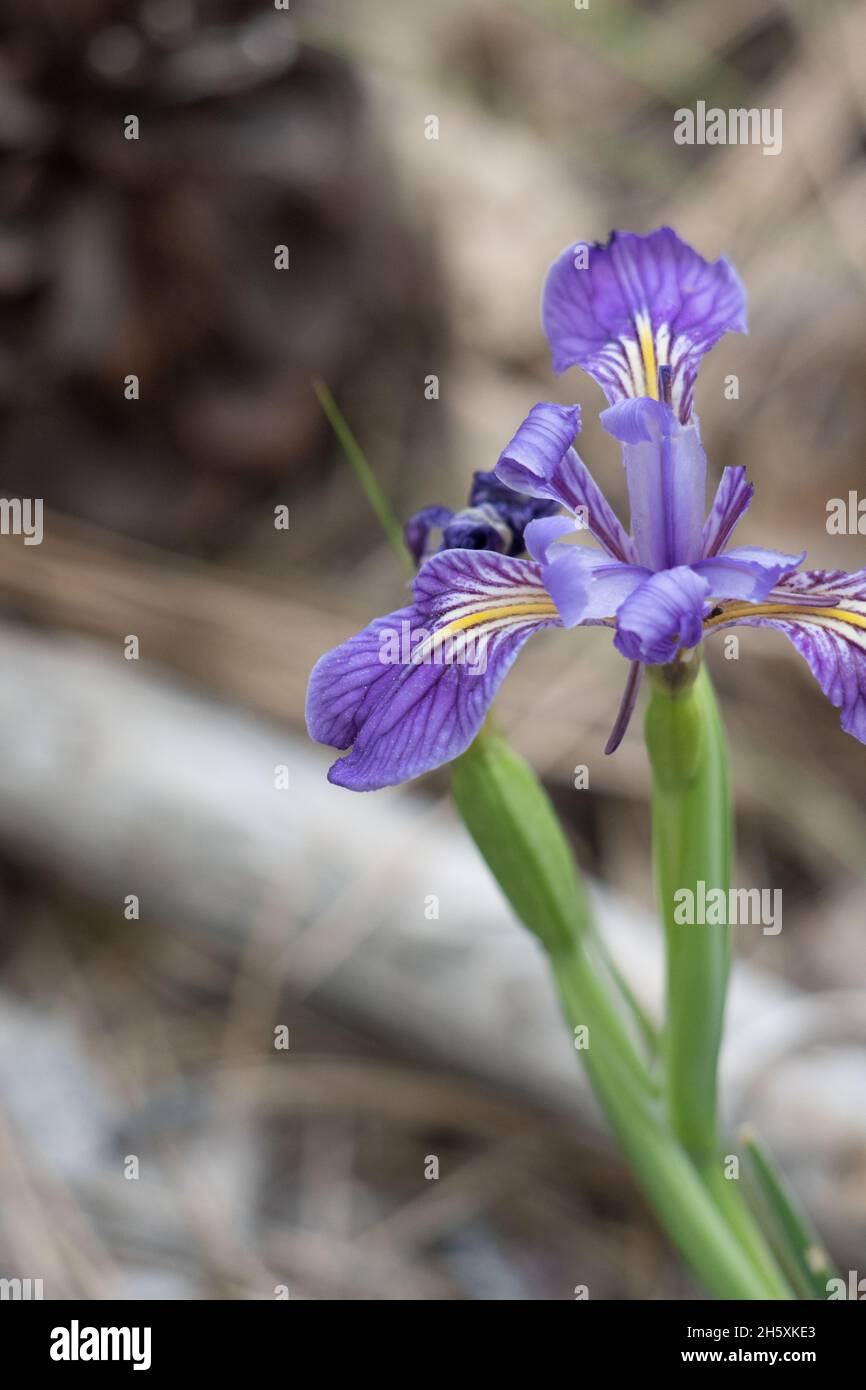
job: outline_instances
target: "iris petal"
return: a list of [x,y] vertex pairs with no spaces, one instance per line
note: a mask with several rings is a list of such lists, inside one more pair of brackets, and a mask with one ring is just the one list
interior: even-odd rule
[[748,508],[754,491],[753,485],[746,481],[746,470],[743,466],[726,467],[723,471],[713,503],[703,528],[701,552],[704,557],[711,557],[719,553],[727,543],[735,527]]
[[701,558],[706,488],[706,458],[695,422],[682,427],[670,406],[647,398],[619,402],[601,413],[603,427],[621,442],[631,510],[631,526],[637,561],[655,571],[691,564]]
[[755,547],[740,547],[698,562],[693,567],[694,571],[707,579],[713,597],[719,599],[737,599],[753,602],[762,602],[783,578],[799,567],[805,558],[805,551],[797,555]]
[[568,628],[587,622],[594,622],[610,618],[617,613],[624,602],[649,576],[650,572],[642,566],[622,563],[590,549],[574,546],[553,547],[550,560],[541,569],[545,585],[555,603],[564,626]]
[[431,544],[431,536],[435,533],[441,533],[453,516],[452,509],[439,505],[430,505],[416,512],[407,522],[404,528],[404,534],[407,545],[417,565],[438,548],[438,544]]
[[639,660],[647,664],[665,664],[673,660],[679,649],[697,646],[703,638],[703,619],[709,587],[708,582],[689,567],[683,566],[654,574],[644,581],[624,602],[617,616],[617,630],[614,643],[618,650],[631,661]]
[[574,535],[579,528],[574,518],[561,515],[535,520],[527,526],[524,537],[527,550],[532,557],[542,565],[548,563],[550,550],[552,544],[568,535]]
[[609,503],[571,444],[579,428],[580,414],[578,406],[566,407],[547,402],[535,405],[499,458],[495,472],[510,487],[532,496],[552,498],[584,521],[585,526],[608,553],[621,560],[634,559],[633,544]]
[[[775,629],[785,634],[799,653],[804,657],[826,696],[841,711],[840,722],[844,730],[866,744],[866,569],[852,573],[840,571],[803,571],[785,580],[766,603],[747,608],[735,605],[706,623],[707,631],[725,630],[738,626]],[[796,606],[798,598],[805,601],[802,609]],[[814,606],[823,598],[827,607]]]
[[557,373],[577,364],[599,381],[611,403],[627,397],[657,396],[658,367],[670,365],[672,404],[683,423],[690,418],[694,381],[702,357],[727,330],[746,331],[745,293],[738,276],[725,258],[709,263],[667,226],[643,236],[615,231],[606,245],[579,243],[568,246],[549,270],[543,293],[542,317]]
[[321,658],[311,674],[307,704],[307,723],[311,737],[341,749],[353,744],[352,752],[332,765],[328,780],[354,790],[372,790],[411,779],[460,755],[474,738],[501,682],[526,640],[541,628],[561,623],[535,563],[487,551],[449,550],[432,557],[419,572],[414,584],[415,604],[377,620],[348,641]]

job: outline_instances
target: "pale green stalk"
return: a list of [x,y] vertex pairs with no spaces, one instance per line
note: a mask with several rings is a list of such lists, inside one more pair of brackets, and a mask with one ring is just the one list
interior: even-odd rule
[[742,1195],[722,1147],[718,1118],[718,1069],[730,959],[730,929],[726,907],[720,923],[692,920],[700,903],[712,903],[714,890],[727,896],[730,885],[732,826],[725,738],[711,682],[698,654],[664,668],[651,668],[651,694],[645,721],[646,742],[652,770],[653,860],[657,897],[666,939],[667,989],[664,1046],[665,1096],[670,1125],[729,1224],[778,1298],[790,1295],[777,1264]]

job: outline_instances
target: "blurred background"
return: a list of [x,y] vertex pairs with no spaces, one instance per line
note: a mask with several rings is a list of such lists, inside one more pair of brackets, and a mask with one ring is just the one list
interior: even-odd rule
[[[596,425],[602,393],[578,372],[554,379],[537,314],[545,268],[567,242],[671,223],[706,256],[730,255],[749,289],[751,335],[725,339],[705,365],[696,396],[712,470],[745,463],[758,492],[739,539],[808,553],[813,566],[860,568],[863,539],[827,535],[827,501],[866,487],[866,8],[861,0],[732,0],[712,7],[681,0],[516,0],[293,0],[287,12],[267,0],[6,0],[0,20],[0,494],[45,499],[44,543],[0,536],[0,1276],[43,1279],[45,1298],[567,1299],[688,1297],[696,1291],[646,1211],[585,1090],[536,948],[516,928],[450,810],[447,775],[363,799],[326,784],[327,754],[306,741],[302,713],[307,672],[322,652],[402,600],[404,578],[322,413],[310,381],[328,383],[400,517],[424,503],[462,504],[472,469],[488,468],[536,399],[584,403],[583,455],[624,514],[624,483],[614,444]],[[737,662],[710,654],[732,743],[741,882],[784,890],[784,930],[776,937],[741,928],[724,1075],[730,1124],[754,1119],[789,1172],[843,1270],[866,1268],[866,760],[781,636],[744,632]],[[546,777],[633,987],[657,1006],[660,965],[648,862],[647,769],[637,722],[616,758],[601,757],[623,673],[603,631],[572,642],[538,640],[520,661],[496,706],[516,745]],[[710,106],[782,108],[784,151],[674,145],[673,111],[701,100]],[[589,767],[590,790],[574,790],[576,765]]]

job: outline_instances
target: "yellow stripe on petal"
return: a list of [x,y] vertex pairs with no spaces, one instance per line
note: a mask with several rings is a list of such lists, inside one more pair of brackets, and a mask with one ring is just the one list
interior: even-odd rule
[[817,619],[830,619],[841,622],[845,622],[855,627],[866,629],[866,613],[861,613],[839,607],[808,607],[799,608],[790,604],[743,604],[725,610],[724,612],[704,620],[704,628],[710,628],[730,621],[748,617],[771,616],[806,621]]
[[658,392],[658,371],[654,338],[649,318],[644,312],[634,318],[642,357],[645,378],[646,394],[655,400],[659,399]]
[[439,631],[452,632],[484,623],[495,623],[511,616],[558,616],[558,610],[551,599],[541,599],[525,603],[514,603],[494,608],[484,609],[454,620]]
[[526,602],[514,602],[469,613],[445,623],[430,634],[428,638],[415,649],[412,656],[413,663],[422,663],[452,637],[459,633],[488,626],[495,627],[512,619],[537,618],[558,618],[558,610],[550,598],[540,598]]

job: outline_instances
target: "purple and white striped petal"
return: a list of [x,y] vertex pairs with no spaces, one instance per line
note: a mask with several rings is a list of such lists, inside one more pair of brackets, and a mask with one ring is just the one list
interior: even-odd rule
[[697,646],[703,638],[703,620],[709,587],[707,581],[686,565],[650,575],[623,603],[617,616],[617,629],[613,645],[631,661],[641,661],[647,664],[665,664],[673,660],[680,649]]
[[394,672],[391,665],[382,661],[383,648],[395,631],[401,634],[416,615],[415,606],[407,606],[374,620],[360,632],[322,657],[313,668],[308,685],[305,714],[309,735],[316,741],[341,750],[351,746],[367,715],[393,680]]
[[712,557],[724,549],[735,527],[748,508],[754,491],[753,484],[746,482],[746,469],[742,466],[726,467],[723,471],[713,503],[703,528],[701,552],[704,557]]
[[342,749],[353,745],[351,753],[334,763],[328,774],[332,783],[363,792],[407,781],[456,757],[467,748],[478,731],[501,682],[525,641],[540,628],[561,625],[555,606],[544,588],[537,563],[488,551],[452,550],[437,553],[421,569],[413,585],[415,604],[378,620],[319,660],[311,675],[307,701],[308,730],[314,739]]
[[667,365],[671,367],[672,404],[683,423],[690,419],[694,381],[701,358],[727,330],[746,332],[745,291],[735,271],[725,258],[709,263],[667,226],[646,236],[615,231],[606,245],[579,243],[568,246],[549,270],[543,293],[541,318],[552,349],[554,369],[559,373],[576,364],[598,380],[610,402],[637,396],[658,397],[658,368]]
[[707,579],[711,598],[723,600],[734,599],[756,603],[765,600],[784,577],[796,570],[805,558],[806,552],[795,555],[759,547],[739,547],[693,564],[694,571]]
[[501,455],[495,471],[500,480],[516,490],[531,496],[551,498],[578,516],[602,547],[615,558],[626,561],[634,559],[632,541],[583,462],[571,446],[580,426],[580,406],[567,407],[548,402],[535,405]]
[[841,727],[866,744],[866,573],[865,569],[851,574],[841,571],[803,571],[783,581],[765,603],[746,607],[733,603],[720,614],[707,619],[705,626],[708,633],[740,626],[776,629],[784,633],[808,663],[814,676],[833,705],[841,711]]
[[631,512],[631,527],[637,562],[656,572],[694,563],[701,558],[702,536],[706,498],[706,458],[696,425],[681,426],[670,406],[647,397],[618,402],[601,413],[603,427],[622,443]]

